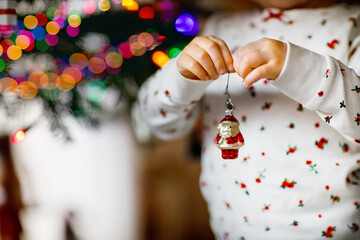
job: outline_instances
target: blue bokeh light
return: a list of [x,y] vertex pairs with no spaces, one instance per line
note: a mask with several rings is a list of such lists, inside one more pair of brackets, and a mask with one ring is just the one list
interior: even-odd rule
[[198,33],[199,29],[199,24],[195,17],[188,13],[183,13],[176,19],[175,23],[175,27],[177,31],[185,35],[195,35]]

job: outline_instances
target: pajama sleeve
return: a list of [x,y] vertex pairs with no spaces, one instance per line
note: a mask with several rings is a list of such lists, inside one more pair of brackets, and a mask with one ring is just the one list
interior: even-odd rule
[[360,51],[355,50],[360,47],[360,37],[356,37],[353,41],[349,51],[349,56],[346,65],[335,58],[325,55],[318,54],[290,43],[287,43],[287,55],[283,69],[278,78],[271,82],[286,95],[302,104],[305,108],[316,111],[323,120],[339,132],[346,138],[353,143],[358,145],[360,141],[360,79],[359,75],[360,71]]
[[170,60],[163,68],[159,70],[143,84],[138,95],[138,109],[143,120],[145,120],[150,127],[153,133],[158,137],[164,139],[172,139],[181,137],[187,134],[192,128],[195,121],[199,115],[199,101],[203,95],[207,86],[214,81],[207,81],[191,80],[183,77],[178,71],[176,65],[177,58]]

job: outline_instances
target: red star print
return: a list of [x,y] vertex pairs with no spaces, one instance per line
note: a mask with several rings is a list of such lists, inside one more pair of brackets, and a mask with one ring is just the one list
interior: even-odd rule
[[279,11],[278,13],[271,12],[271,10],[269,10],[268,13],[269,15],[267,17],[263,18],[264,23],[265,22],[269,20],[270,19],[274,18],[280,20],[278,21],[282,21],[283,11]]

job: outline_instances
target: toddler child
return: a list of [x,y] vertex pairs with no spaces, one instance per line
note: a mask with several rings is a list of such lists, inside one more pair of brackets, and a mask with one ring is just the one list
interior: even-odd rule
[[[196,119],[202,116],[204,120],[203,128],[201,190],[208,204],[213,232],[217,239],[319,239],[327,238],[340,239],[360,239],[360,76],[360,6],[332,0],[255,0],[262,8],[239,13],[219,13],[210,18],[207,22],[202,36],[195,37],[176,58],[171,60],[141,87],[138,101],[141,114],[156,135],[164,139],[169,139],[183,136],[190,131]],[[231,72],[229,90],[235,109],[234,116],[240,121],[240,129],[245,141],[244,146],[239,149],[237,159],[225,161],[216,145],[217,127],[225,115],[225,98],[224,93],[227,77],[227,72]]]

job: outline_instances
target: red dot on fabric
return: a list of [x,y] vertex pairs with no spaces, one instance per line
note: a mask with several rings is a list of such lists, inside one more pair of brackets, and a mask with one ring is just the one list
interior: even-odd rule
[[320,218],[323,216],[320,214],[317,216]]
[[325,187],[326,190],[329,190],[330,187],[327,185]]
[[256,178],[256,182],[259,183],[261,183],[261,179],[260,178]]
[[336,166],[339,166],[341,164],[337,163],[336,162]]
[[307,160],[306,163],[308,165],[310,165],[312,162],[313,161]]
[[260,153],[263,155],[261,156],[265,156],[265,152]]
[[316,129],[317,128],[321,127],[320,126],[320,125],[317,121],[315,124]]

